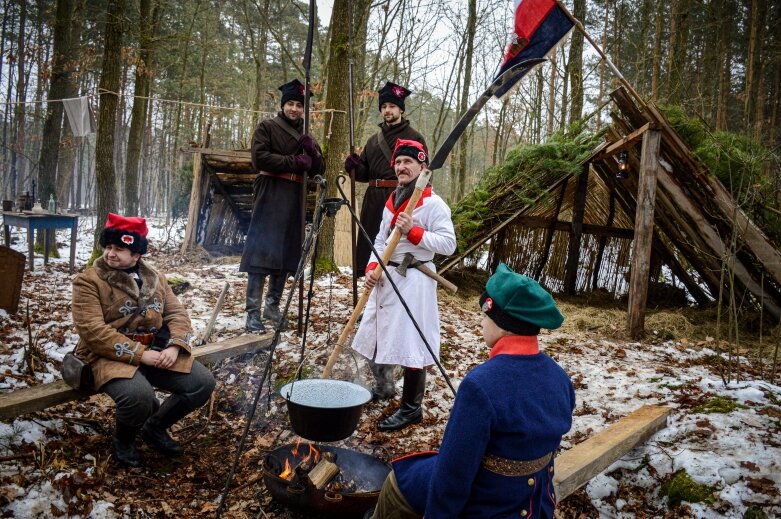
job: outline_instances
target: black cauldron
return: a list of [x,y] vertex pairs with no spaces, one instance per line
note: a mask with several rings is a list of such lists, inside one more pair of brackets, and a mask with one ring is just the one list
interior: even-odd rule
[[360,418],[363,406],[372,399],[371,391],[361,386],[347,381],[327,379],[305,379],[292,382],[282,387],[280,393],[287,401],[292,430],[298,435],[310,441],[325,442],[337,441],[347,438],[354,432]]
[[286,461],[293,467],[302,459],[294,455],[294,448],[303,453],[309,452],[309,444],[300,445],[287,445],[276,449],[263,456],[263,480],[272,497],[283,505],[305,512],[314,513],[343,518],[360,517],[369,509],[375,506],[381,489],[387,475],[391,469],[390,465],[370,455],[342,448],[318,445],[321,454],[329,452],[335,456],[334,462],[341,468],[338,476],[348,490],[341,492],[329,490],[329,484],[322,489],[318,489],[305,477],[295,476],[291,482],[279,476],[285,468]]

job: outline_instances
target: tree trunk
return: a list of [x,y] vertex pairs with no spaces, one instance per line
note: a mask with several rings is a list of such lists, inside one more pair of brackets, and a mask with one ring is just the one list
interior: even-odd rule
[[6,192],[12,201],[16,199],[16,188],[18,176],[23,175],[24,161],[25,119],[26,114],[25,107],[26,90],[24,69],[26,54],[25,42],[27,6],[26,0],[19,0],[19,25],[17,49],[17,79],[16,94],[17,104],[14,108],[15,115],[14,136],[14,145],[12,149],[10,166],[11,172]]
[[[78,143],[73,134],[70,122],[65,114],[57,168],[56,194],[57,208],[68,208],[69,198],[69,188],[73,178],[73,171],[76,159],[76,150]],[[85,2],[81,1],[74,8],[69,39],[70,50],[69,55],[73,63],[80,63],[80,50]],[[79,92],[78,80],[73,73],[68,75],[65,98],[74,98],[78,96]]]
[[138,184],[138,176],[142,142],[149,103],[150,86],[153,74],[152,69],[152,51],[153,41],[152,37],[158,24],[160,7],[156,2],[153,8],[153,0],[140,0],[139,35],[139,54],[135,69],[135,78],[134,95],[127,149],[127,156],[125,172],[125,212],[129,215],[139,215]]
[[662,19],[664,2],[657,2],[657,7],[655,17],[655,25],[654,48],[652,59],[651,93],[651,98],[657,101],[659,92],[658,93],[660,71],[662,56]]
[[[464,77],[462,88],[459,110],[459,115],[465,113],[469,105],[470,84],[471,84],[474,47],[474,41],[476,29],[477,9],[476,0],[469,0],[468,9],[468,16],[466,30],[466,43]],[[457,174],[452,177],[457,178],[454,201],[455,203],[463,197],[466,187],[467,156],[468,152],[468,142],[467,135],[462,135],[459,145],[458,151]]]
[[[569,121],[570,125],[577,121],[581,118],[584,101],[583,76],[583,58],[584,36],[579,30],[575,29],[572,33],[569,52],[569,56],[568,73],[571,86],[569,100],[570,104]],[[579,20],[585,20],[586,14],[586,0],[574,0],[574,4],[573,15]]]
[[[352,23],[348,18],[348,0],[335,0],[331,20],[331,36],[327,64],[326,105],[329,109],[348,112],[348,23]],[[339,196],[335,186],[337,174],[343,170],[343,154],[348,148],[348,131],[347,116],[334,112],[330,130],[330,136],[324,143],[326,170],[326,177],[328,184],[328,197]],[[334,265],[335,218],[326,218],[318,239],[317,254],[322,266],[331,269]]]
[[39,160],[38,183],[38,198],[45,205],[51,195],[56,195],[56,172],[58,160],[64,110],[63,105],[59,100],[63,99],[67,94],[70,71],[71,52],[70,37],[73,8],[73,0],[56,0],[56,16],[54,22],[54,38],[52,54],[52,74],[47,99],[47,111],[42,138],[42,146]]
[[106,12],[106,21],[104,39],[104,51],[99,88],[103,94],[100,98],[95,156],[96,160],[97,204],[97,223],[95,233],[95,243],[93,249],[96,254],[99,250],[98,239],[102,223],[106,220],[108,213],[117,211],[116,175],[114,161],[115,126],[118,102],[117,96],[106,92],[118,92],[120,84],[121,54],[123,33],[122,18],[124,16],[125,0],[115,0]]
[[765,21],[767,6],[766,0],[751,0],[749,10],[751,14],[748,47],[745,92],[744,112],[743,117],[745,125],[745,132],[748,136],[753,134],[756,138],[761,136],[761,128],[756,128],[757,123],[761,123],[762,117],[757,117],[757,108],[761,111],[762,103],[760,97],[760,87],[762,72],[762,37],[765,33]]
[[548,99],[547,114],[547,124],[546,133],[549,137],[554,132],[555,128],[556,92],[557,59],[557,50],[554,50],[550,56],[550,71]]
[[732,48],[730,39],[731,21],[726,16],[728,9],[725,0],[719,0],[722,16],[719,23],[720,32],[719,73],[719,79],[716,109],[716,130],[720,131],[724,131],[728,129],[728,116],[727,111],[730,92],[731,74]]
[[670,38],[668,54],[666,99],[669,103],[678,104],[686,99],[687,89],[687,59],[688,37],[690,25],[689,21],[691,8],[690,0],[673,0],[671,6]]

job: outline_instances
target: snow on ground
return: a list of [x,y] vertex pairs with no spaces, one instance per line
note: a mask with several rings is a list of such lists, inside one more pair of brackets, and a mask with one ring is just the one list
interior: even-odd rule
[[[590,481],[583,494],[592,508],[584,512],[589,517],[648,517],[669,514],[666,498],[660,495],[661,484],[683,468],[695,482],[712,487],[712,503],[689,504],[686,513],[693,517],[742,517],[750,508],[761,509],[768,517],[781,516],[781,387],[752,377],[725,385],[714,366],[718,355],[711,343],[680,339],[673,341],[626,342],[601,338],[597,334],[575,333],[566,329],[541,335],[542,347],[573,377],[578,401],[572,430],[563,438],[562,449],[568,449],[645,404],[665,404],[674,409],[667,427]],[[63,259],[53,259],[45,270],[41,260],[36,260],[36,272],[25,274],[20,313],[16,317],[0,311],[0,390],[6,391],[58,379],[58,361],[76,344],[69,308],[72,275],[67,274],[68,232],[59,232],[57,240]],[[150,240],[153,246],[170,238],[164,254],[153,248],[148,259],[169,277],[183,279],[191,285],[180,297],[190,313],[196,333],[204,329],[223,284],[228,282],[230,290],[211,339],[219,340],[243,333],[245,274],[239,273],[237,257],[204,261],[195,254],[183,258],[173,253],[182,236],[181,229],[152,220]],[[373,423],[395,410],[385,403],[368,403],[357,432],[341,444],[351,448],[384,447],[391,455],[437,447],[454,397],[441,374],[431,368],[425,402],[426,416],[422,424],[391,435],[378,432]],[[7,483],[0,487],[0,508],[7,517],[54,517],[67,513],[70,496],[64,481],[80,477],[79,471],[64,466],[46,474],[38,473],[35,464],[0,459],[0,477]],[[303,371],[308,377],[318,376],[352,310],[349,271],[315,279]],[[480,337],[478,302],[440,294],[443,366],[454,385],[473,367],[487,358],[488,352]],[[44,446],[64,426],[61,420],[42,421],[21,417],[10,423],[0,423],[0,458],[11,458],[22,443]],[[240,391],[251,392],[263,368],[257,363],[224,366],[218,376],[228,396]],[[275,355],[275,375],[291,376],[300,365],[301,339],[293,330],[284,333]],[[368,384],[370,375],[362,359],[352,357],[347,347],[337,364],[335,376]],[[23,351],[29,336],[21,321],[29,300],[32,335],[43,353],[34,375],[29,375]],[[128,504],[114,508],[114,500],[96,494],[89,517],[116,517],[133,515]],[[94,219],[82,218],[79,227],[78,269],[82,269],[89,257]],[[707,413],[707,405],[717,398],[732,404],[730,412]],[[285,414],[284,400],[276,399],[264,413],[268,419]],[[27,252],[25,233],[14,232],[13,249]],[[560,506],[563,515],[577,515],[566,499]],[[25,484],[14,484],[14,470],[23,472]],[[105,453],[96,451],[88,456],[105,457]],[[290,311],[295,315],[296,297]]]

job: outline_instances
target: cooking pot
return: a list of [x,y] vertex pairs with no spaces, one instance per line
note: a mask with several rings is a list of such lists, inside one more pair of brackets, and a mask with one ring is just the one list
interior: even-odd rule
[[304,379],[294,381],[282,387],[280,393],[287,401],[290,420],[293,431],[298,435],[311,441],[324,442],[337,441],[347,438],[354,432],[360,418],[363,406],[372,399],[371,392],[362,386],[347,381],[328,379]]

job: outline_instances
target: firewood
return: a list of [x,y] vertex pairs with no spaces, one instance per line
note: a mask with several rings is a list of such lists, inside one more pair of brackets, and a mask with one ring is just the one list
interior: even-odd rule
[[312,483],[317,489],[321,489],[340,472],[339,466],[324,458],[309,472],[308,476]]

